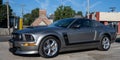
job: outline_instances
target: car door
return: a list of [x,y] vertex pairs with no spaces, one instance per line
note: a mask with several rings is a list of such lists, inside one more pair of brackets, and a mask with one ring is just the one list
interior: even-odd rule
[[70,45],[71,44],[75,43],[73,44],[78,43],[83,43],[92,42],[94,40],[95,32],[94,27],[91,26],[92,22],[89,20],[77,20],[77,21],[73,23],[67,32],[69,40]]

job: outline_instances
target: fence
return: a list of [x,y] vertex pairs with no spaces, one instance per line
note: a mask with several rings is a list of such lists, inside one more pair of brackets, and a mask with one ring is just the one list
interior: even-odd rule
[[[0,35],[9,35],[9,31],[8,28],[0,28]],[[13,30],[11,27],[10,31],[10,35],[13,31]]]

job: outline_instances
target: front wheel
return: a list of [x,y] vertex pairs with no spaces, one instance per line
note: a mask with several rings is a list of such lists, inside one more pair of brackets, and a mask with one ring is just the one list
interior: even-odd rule
[[110,39],[109,37],[105,36],[104,36],[100,42],[100,44],[98,48],[103,51],[105,51],[109,50],[110,46],[111,46]]
[[60,46],[58,45],[60,45],[58,39],[54,38],[56,37],[49,36],[47,37],[45,37],[42,41],[39,47],[39,53],[42,57],[49,58],[57,56],[59,51]]

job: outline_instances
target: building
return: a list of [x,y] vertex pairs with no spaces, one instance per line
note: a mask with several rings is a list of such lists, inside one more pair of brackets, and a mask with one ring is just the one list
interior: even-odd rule
[[115,29],[119,35],[120,33],[120,12],[95,12],[90,14],[90,19],[93,19],[99,21],[104,24],[106,25],[110,25],[111,27],[115,28]]
[[39,17],[36,19],[34,21],[31,25],[32,26],[44,26],[49,25],[53,22],[52,21],[51,19],[49,20],[46,15],[46,10],[39,10]]

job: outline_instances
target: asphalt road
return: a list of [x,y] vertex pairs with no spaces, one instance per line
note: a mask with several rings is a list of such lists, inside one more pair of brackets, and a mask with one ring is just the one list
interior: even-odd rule
[[8,41],[11,37],[12,36],[0,36],[0,42],[4,42]]
[[48,58],[50,59],[43,58],[38,55],[23,55],[17,56],[19,55],[14,55],[11,53],[10,53],[8,49],[9,49],[9,45],[7,41],[7,40],[11,38],[8,36],[4,37],[6,36],[3,37],[3,35],[1,39],[0,37],[1,40],[0,45],[0,60],[120,60],[120,38],[117,39],[117,42],[113,43],[109,51],[100,51],[95,49],[85,50],[80,51],[68,52],[60,53],[57,57],[53,58]]

